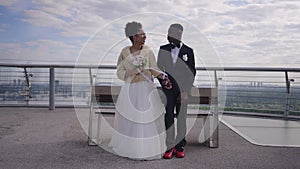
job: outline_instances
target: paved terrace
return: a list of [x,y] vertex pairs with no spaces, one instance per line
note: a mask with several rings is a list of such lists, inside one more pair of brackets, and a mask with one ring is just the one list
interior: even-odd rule
[[223,124],[220,124],[220,147],[211,149],[193,141],[193,131],[189,134],[187,138],[189,142],[186,148],[186,156],[183,160],[174,158],[170,160],[136,161],[114,155],[105,151],[98,146],[94,147],[87,146],[87,136],[83,131],[76,117],[75,110],[70,108],[57,108],[53,111],[50,111],[46,108],[0,108],[0,169],[35,169],[39,168],[44,169],[98,169],[166,169],[170,168],[175,169],[246,169],[293,169],[300,168],[300,148],[276,147],[266,147],[254,145],[244,139]]

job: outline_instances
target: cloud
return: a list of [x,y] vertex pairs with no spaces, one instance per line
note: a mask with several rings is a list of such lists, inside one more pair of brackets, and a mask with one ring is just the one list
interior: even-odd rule
[[39,26],[45,27],[49,27],[61,30],[61,35],[68,37],[84,37],[89,36],[95,32],[98,29],[110,21],[117,18],[124,16],[124,14],[133,12],[137,11],[135,7],[124,1],[75,1],[63,0],[58,3],[51,1],[35,1],[36,9],[30,10],[26,10],[24,13],[26,17],[25,21],[32,24]]
[[8,29],[9,25],[7,24],[0,24],[0,32],[4,32]]
[[30,9],[32,5],[31,4],[31,0],[10,0],[8,1],[4,0],[0,0],[0,6],[3,6],[9,9],[11,14],[17,15],[18,14],[22,14],[24,10]]
[[11,7],[19,2],[21,0],[8,0],[10,1],[4,0],[0,0],[0,5],[2,6]]
[[[72,60],[86,40],[98,30],[111,26],[105,31],[99,33],[104,35],[94,39],[94,44],[89,47],[90,54],[99,53],[99,50],[104,52],[109,50],[113,44],[124,38],[123,30],[124,26],[127,21],[124,19],[142,21],[146,31],[150,32],[146,42],[156,50],[161,43],[166,43],[165,36],[166,31],[169,24],[182,19],[182,24],[186,21],[197,28],[195,32],[200,31],[213,45],[220,58],[221,62],[225,65],[249,66],[254,65],[286,65],[300,62],[297,57],[300,53],[299,49],[300,39],[299,29],[300,27],[300,2],[291,0],[275,0],[271,1],[263,0],[240,0],[190,1],[168,0],[164,1],[158,0],[143,1],[133,0],[129,2],[124,0],[119,1],[113,0],[102,1],[94,0],[80,1],[72,0],[50,1],[36,0],[26,4],[16,1],[0,1],[0,5],[8,7],[10,9],[16,8],[23,9],[21,19],[25,22],[36,27],[54,30],[57,32],[51,39],[43,39],[15,44],[17,51],[13,51],[12,43],[8,44],[2,43],[0,47],[17,58],[18,56],[17,50],[25,54],[31,60],[42,58],[46,55],[54,58],[59,55]],[[193,34],[192,29],[186,27],[184,34],[184,38],[191,46],[196,48],[198,39]],[[123,43],[115,46],[108,58],[112,62],[117,56],[120,48],[128,43]],[[155,14],[141,14],[144,12],[161,12],[169,15],[179,17],[175,19],[170,19],[170,17],[154,17]],[[5,25],[0,25],[0,32],[7,29]],[[74,39],[80,41],[70,45],[70,41]],[[140,13],[140,18],[136,15],[128,16],[136,13]],[[150,33],[160,33],[160,37]],[[190,26],[186,23],[185,27]]]
[[25,10],[25,15],[29,17],[31,19],[24,19],[23,21],[29,22],[29,23],[37,25],[43,27],[49,27],[53,28],[60,29],[64,28],[67,24],[64,20],[54,16],[46,12],[39,10],[27,10],[26,12]]
[[215,15],[208,15],[207,20],[203,20],[209,25],[215,25],[204,29],[205,33],[215,46],[218,53],[222,61],[226,65],[237,65],[241,66],[246,65],[272,65],[277,66],[295,63],[294,56],[299,54],[299,49],[296,47],[299,46],[299,31],[296,32],[300,20],[294,16],[299,12],[299,3],[294,2],[290,3],[277,2],[271,3],[263,3],[263,2],[252,4],[248,2],[233,8],[225,10],[221,12],[216,12]]
[[[31,62],[59,62],[70,61],[67,63],[71,63],[71,61],[75,62],[77,56],[79,51],[77,50],[79,46],[76,46],[64,43],[59,41],[47,40],[39,40],[35,41],[31,41],[23,43],[0,43],[1,56],[3,61],[14,61],[14,63],[22,61]],[[2,57],[6,55],[5,59]]]

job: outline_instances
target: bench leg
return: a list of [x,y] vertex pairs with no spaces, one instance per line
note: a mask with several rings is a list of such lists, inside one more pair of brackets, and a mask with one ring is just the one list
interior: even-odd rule
[[97,146],[97,145],[88,135],[88,146]]
[[217,148],[219,143],[219,121],[217,113],[212,115],[210,117],[210,115],[204,118],[204,136],[206,140],[204,144],[211,148]]
[[[88,146],[97,146],[97,145],[93,139],[92,140],[92,136],[91,132],[92,134],[92,130],[89,125],[88,134],[88,138],[87,142]],[[91,123],[90,121],[89,123]]]
[[96,130],[97,134],[96,141],[99,145],[100,144],[102,143],[101,137],[100,139],[101,133],[100,134],[101,130],[101,127],[102,117],[101,113],[97,115],[99,116],[96,118],[98,118],[97,121],[97,132]]
[[88,131],[88,142],[87,140],[88,146],[96,146],[97,144],[93,141],[92,137],[93,133],[92,135],[93,131],[92,132],[93,123],[93,111],[91,107],[90,110],[89,116]]

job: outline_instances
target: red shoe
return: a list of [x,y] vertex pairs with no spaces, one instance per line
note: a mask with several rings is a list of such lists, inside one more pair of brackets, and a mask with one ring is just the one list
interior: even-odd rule
[[185,149],[180,150],[182,151],[176,150],[176,155],[174,155],[178,158],[184,158],[185,155],[184,150]]
[[171,159],[172,158],[174,153],[175,153],[175,147],[172,148],[172,149],[165,152],[163,156],[164,159]]

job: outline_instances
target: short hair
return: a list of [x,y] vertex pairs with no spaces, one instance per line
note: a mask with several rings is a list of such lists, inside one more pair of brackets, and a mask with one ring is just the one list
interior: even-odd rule
[[138,34],[139,30],[142,29],[142,24],[138,22],[134,21],[130,22],[128,22],[125,27],[125,33],[126,37],[128,37],[131,41],[132,43],[133,41],[133,36],[137,34]]
[[182,25],[178,23],[173,23],[175,24],[171,24],[170,27],[170,28],[174,28],[179,30],[182,31],[183,31],[183,26]]

